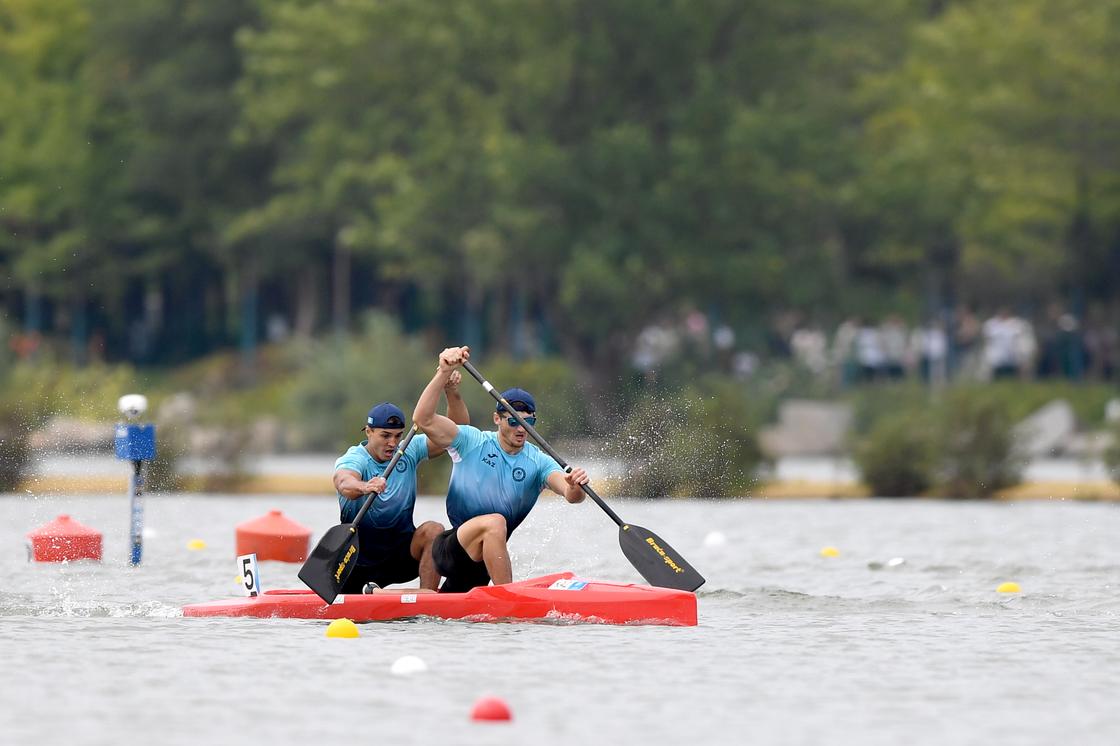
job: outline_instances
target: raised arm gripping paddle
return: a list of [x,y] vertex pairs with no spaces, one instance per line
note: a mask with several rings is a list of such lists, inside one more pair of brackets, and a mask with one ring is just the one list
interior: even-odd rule
[[[695,592],[706,580],[666,542],[651,531],[642,527],[625,523],[587,483],[581,488],[619,527],[619,542],[624,554],[647,582],[656,586]],[[547,453],[568,473],[573,469],[532,426],[528,424],[479,372],[468,360],[463,366],[497,402],[501,403],[541,448]]]

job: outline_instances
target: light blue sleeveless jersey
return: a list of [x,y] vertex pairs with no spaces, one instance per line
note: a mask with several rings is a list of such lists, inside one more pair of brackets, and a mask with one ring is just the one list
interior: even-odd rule
[[471,518],[481,515],[498,513],[504,516],[510,533],[524,520],[547,484],[547,477],[553,472],[562,470],[557,462],[533,444],[527,442],[518,454],[512,455],[505,452],[498,443],[498,432],[481,431],[471,426],[460,424],[458,434],[448,450],[454,464],[447,497],[447,513],[453,527],[457,527]]
[[[428,440],[423,434],[417,434],[403,453],[392,473],[388,476],[386,490],[375,498],[370,508],[359,525],[360,538],[368,531],[382,534],[394,532],[405,533],[414,531],[413,512],[416,498],[417,470],[418,464],[428,458]],[[366,440],[360,444],[353,446],[335,462],[335,470],[344,469],[357,472],[364,481],[380,475],[388,463],[375,460],[366,449]],[[355,518],[365,498],[350,500],[338,493],[341,522],[351,522]],[[361,553],[366,554],[366,540],[361,538]]]

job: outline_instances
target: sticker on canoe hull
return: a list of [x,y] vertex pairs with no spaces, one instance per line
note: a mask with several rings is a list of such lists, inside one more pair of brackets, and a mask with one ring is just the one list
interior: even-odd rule
[[416,594],[402,594],[400,598],[402,604],[415,604],[417,599]]
[[571,590],[573,591],[580,590],[586,587],[587,581],[572,579],[566,579],[562,578],[555,581],[547,588],[551,590]]

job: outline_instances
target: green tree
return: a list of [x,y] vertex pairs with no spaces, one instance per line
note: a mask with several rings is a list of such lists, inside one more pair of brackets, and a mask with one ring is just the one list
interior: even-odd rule
[[[227,223],[259,198],[263,177],[271,164],[267,146],[233,143],[231,134],[240,112],[232,89],[241,72],[241,59],[233,41],[237,30],[256,22],[255,4],[246,0],[217,3],[191,3],[180,0],[97,0],[92,5],[90,69],[98,100],[99,149],[113,160],[100,169],[124,181],[118,200],[126,209],[114,226],[113,247],[117,268],[127,268],[166,311],[151,319],[163,357],[192,355],[229,338],[228,331],[245,324],[236,314],[263,274],[252,260],[229,250],[221,235]],[[186,304],[203,311],[192,314],[176,312]]]
[[247,136],[282,141],[276,197],[241,224],[245,235],[265,234],[298,219],[329,227],[318,241],[371,258],[390,306],[408,286],[421,288],[443,315],[458,314],[491,330],[490,343],[502,348],[523,308],[535,309],[547,316],[565,353],[611,378],[638,329],[685,300],[700,306],[722,305],[739,322],[773,303],[821,301],[834,287],[833,277],[819,265],[840,231],[835,190],[853,171],[854,109],[845,96],[866,71],[884,68],[900,51],[894,32],[911,18],[905,4],[834,0],[828,10],[731,3],[666,3],[657,14],[635,0],[565,3],[492,1],[441,3],[269,3],[262,29],[241,35],[248,62],[242,86]]
[[0,259],[8,270],[6,280],[24,292],[36,306],[42,297],[78,307],[88,295],[88,276],[97,269],[102,247],[94,229],[97,219],[89,207],[97,188],[86,178],[94,154],[89,140],[96,103],[88,87],[87,45],[90,16],[83,3],[69,0],[5,0],[0,6],[0,191]]
[[1116,97],[1120,75],[1114,62],[1120,42],[1120,3],[1110,0],[1087,6],[1068,0],[1031,0],[1011,5],[991,1],[956,4],[914,32],[912,50],[901,66],[868,83],[865,93],[879,105],[869,122],[867,185],[872,208],[882,208],[884,228],[874,246],[877,254],[901,269],[927,266],[941,255],[969,296],[985,300],[1082,289],[1104,295],[1113,275],[1099,271],[1108,264],[1118,226],[1117,162],[1120,155],[1120,98]]

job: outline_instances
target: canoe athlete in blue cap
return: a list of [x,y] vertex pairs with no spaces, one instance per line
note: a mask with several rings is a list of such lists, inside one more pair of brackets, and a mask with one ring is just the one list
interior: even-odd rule
[[[419,577],[421,589],[438,589],[440,576],[432,560],[432,542],[445,528],[432,520],[415,527],[413,515],[416,497],[417,467],[421,461],[437,457],[445,451],[445,447],[436,445],[421,433],[414,436],[387,480],[379,476],[391,459],[405,432],[405,414],[393,403],[383,402],[370,409],[363,429],[366,439],[351,448],[336,461],[333,481],[338,495],[341,523],[352,522],[367,495],[374,493],[378,495],[359,525],[359,558],[343,589],[342,593],[359,593],[396,583],[407,583]],[[449,421],[466,425],[469,421],[469,412],[459,393],[460,373],[453,377],[447,377],[442,390],[446,393]]]
[[[553,459],[527,440],[526,430],[499,404],[493,418],[498,432],[486,432],[435,413],[441,391],[469,355],[468,347],[453,347],[441,352],[438,370],[417,403],[413,417],[435,447],[446,448],[454,463],[447,498],[447,514],[453,527],[439,534],[433,544],[432,553],[436,568],[446,578],[441,592],[464,592],[474,587],[512,582],[512,570],[507,547],[508,538],[528,514],[546,485],[571,503],[581,502],[585,497],[580,485],[588,482],[586,471],[576,467],[567,475]],[[514,388],[503,393],[504,399],[532,425],[536,422],[536,404],[530,392]]]

